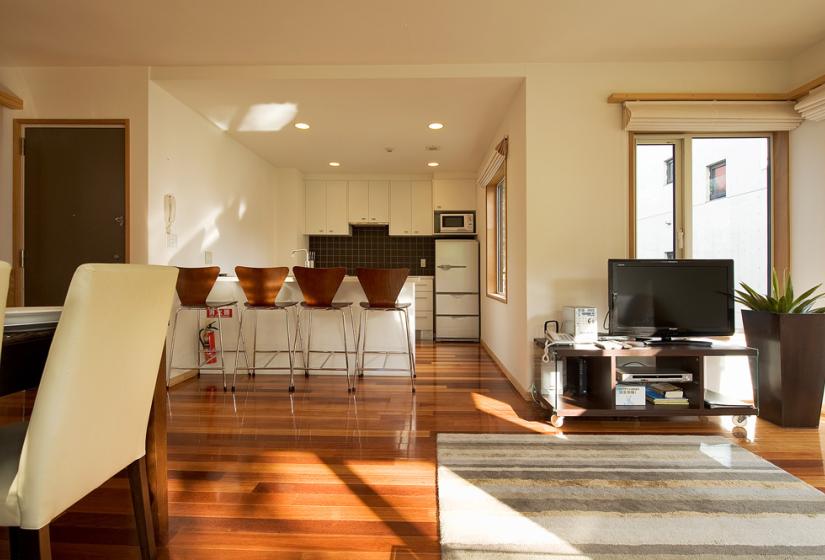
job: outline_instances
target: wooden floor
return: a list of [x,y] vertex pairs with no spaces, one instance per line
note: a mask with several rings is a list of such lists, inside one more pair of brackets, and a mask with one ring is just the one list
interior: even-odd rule
[[[343,377],[297,377],[297,391],[289,395],[286,376],[245,377],[236,395],[218,390],[218,376],[205,376],[174,387],[169,394],[170,541],[161,558],[250,560],[271,559],[435,559],[439,557],[435,476],[435,437],[438,432],[558,432],[544,422],[541,412],[520,398],[484,351],[476,344],[425,344],[418,347],[418,392],[412,395],[406,378],[366,378],[354,396],[348,396]],[[60,518],[52,528],[54,558],[125,559],[138,558],[127,481],[116,477]],[[825,491],[825,430],[783,430],[763,421],[751,421],[747,439],[735,441]],[[654,421],[572,421],[564,425],[564,432],[730,434],[729,419]],[[32,396],[15,395],[0,400],[0,419],[16,419],[31,407]],[[7,558],[7,545],[0,542],[0,558]]]

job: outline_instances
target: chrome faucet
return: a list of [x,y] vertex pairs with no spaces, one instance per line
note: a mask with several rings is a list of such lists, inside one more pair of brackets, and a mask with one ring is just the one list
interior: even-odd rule
[[310,258],[310,253],[308,249],[303,248],[301,249],[296,249],[291,251],[291,255],[295,256],[295,254],[300,252],[304,252],[305,254],[304,266],[308,268],[312,268],[312,264]]

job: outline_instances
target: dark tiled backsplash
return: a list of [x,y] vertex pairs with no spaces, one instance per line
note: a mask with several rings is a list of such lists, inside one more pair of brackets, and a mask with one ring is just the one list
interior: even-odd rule
[[[435,241],[433,237],[417,236],[389,236],[388,226],[352,226],[352,236],[309,236],[309,250],[315,252],[315,267],[335,267],[342,266],[347,268],[347,274],[354,275],[356,267],[393,268],[408,267],[411,275],[434,275]],[[421,258],[426,259],[426,266],[421,268],[420,263]]]

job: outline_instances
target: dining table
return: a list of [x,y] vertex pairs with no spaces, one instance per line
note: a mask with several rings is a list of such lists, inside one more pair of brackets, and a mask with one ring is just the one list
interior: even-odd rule
[[[0,354],[0,397],[21,391],[36,390],[39,385],[60,314],[60,307],[19,307],[7,309],[5,314],[2,347]],[[168,534],[167,409],[165,371],[166,356],[164,347],[158,368],[153,399],[149,415],[146,438],[146,459],[150,498],[156,541],[159,545],[167,542]]]

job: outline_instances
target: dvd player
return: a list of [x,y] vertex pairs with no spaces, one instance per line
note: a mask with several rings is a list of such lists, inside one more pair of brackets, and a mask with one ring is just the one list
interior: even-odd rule
[[693,374],[676,368],[663,368],[647,366],[634,366],[632,367],[618,367],[617,370],[618,381],[625,382],[689,382],[693,381]]

